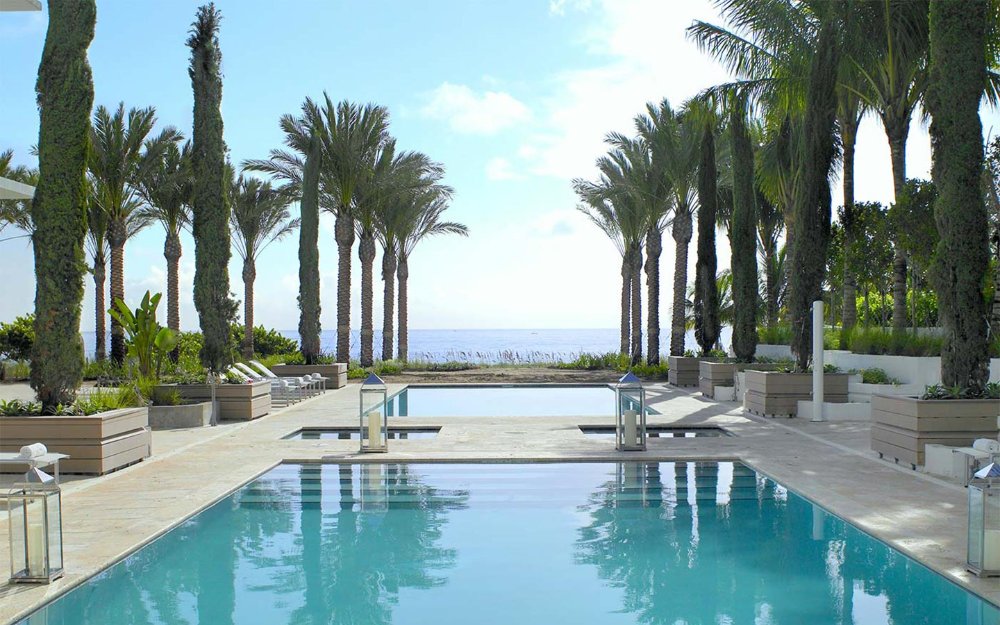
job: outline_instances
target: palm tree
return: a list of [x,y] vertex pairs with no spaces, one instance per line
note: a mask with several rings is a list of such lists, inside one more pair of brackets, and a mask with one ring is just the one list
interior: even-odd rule
[[[172,142],[166,146],[162,155],[139,183],[139,193],[146,205],[141,211],[148,221],[158,221],[163,227],[166,235],[163,252],[167,265],[168,327],[175,331],[180,331],[179,302],[179,263],[182,253],[180,234],[182,230],[188,228],[191,220],[190,207],[193,185],[193,173],[190,162],[191,154],[190,141],[181,150]],[[172,358],[176,361],[178,351],[174,350]]]
[[[143,211],[139,189],[140,183],[157,164],[168,144],[180,140],[180,135],[171,127],[166,128],[157,137],[147,140],[156,123],[155,108],[130,109],[126,116],[124,106],[122,102],[113,113],[102,105],[95,110],[91,134],[90,172],[94,182],[94,200],[107,216],[107,238],[111,254],[111,301],[124,300],[124,248],[128,239],[148,224],[148,217]],[[112,334],[111,357],[117,363],[122,363],[125,356],[124,332],[119,322],[112,317]]]
[[[22,200],[0,200],[0,234],[8,226],[13,226],[23,231],[22,235],[11,236],[0,240],[3,241],[30,236],[33,231],[33,224],[30,212],[30,201]],[[38,170],[29,168],[25,166],[12,166],[13,156],[13,150],[8,149],[0,153],[0,177],[5,178],[33,186],[37,185],[38,177]]]
[[95,358],[98,362],[106,359],[106,320],[108,308],[106,302],[106,283],[107,261],[109,250],[107,237],[108,221],[107,214],[94,199],[95,195],[93,180],[88,180],[89,191],[88,196],[87,215],[88,219],[85,246],[91,258],[93,279],[95,288],[95,331],[96,337]]
[[233,181],[230,193],[232,207],[230,218],[234,246],[243,261],[244,303],[244,320],[245,324],[243,354],[247,358],[252,358],[254,353],[253,332],[254,310],[254,284],[256,276],[256,260],[267,246],[289,234],[299,227],[300,219],[291,219],[288,209],[289,198],[277,190],[271,188],[270,184],[251,177],[241,176]]
[[389,116],[386,108],[372,104],[362,106],[346,101],[336,104],[324,93],[325,101],[322,110],[324,124],[323,141],[324,163],[320,179],[325,179],[325,186],[334,196],[335,203],[325,208],[335,216],[335,238],[338,249],[337,342],[337,362],[348,362],[350,355],[350,313],[351,249],[355,237],[354,210],[355,190],[364,177],[369,175],[382,148],[390,139],[388,132]]
[[764,313],[765,322],[768,327],[772,327],[778,323],[779,295],[783,280],[778,257],[780,253],[780,239],[784,224],[782,212],[758,188],[757,195],[757,245],[761,263],[764,269],[763,291]]
[[383,190],[379,208],[376,212],[376,234],[383,248],[382,266],[383,296],[382,360],[391,360],[393,356],[395,304],[396,295],[395,285],[401,239],[400,232],[406,229],[408,223],[422,213],[427,203],[440,199],[451,199],[452,189],[440,184],[444,168],[420,153],[405,153],[396,157],[392,166],[382,182]]
[[439,185],[433,185],[411,205],[410,216],[400,221],[397,232],[398,242],[398,266],[396,270],[398,282],[398,358],[405,362],[408,358],[408,261],[417,245],[427,237],[446,234],[455,234],[461,236],[468,236],[468,228],[461,223],[441,221],[442,214],[448,208],[452,193],[450,188]]

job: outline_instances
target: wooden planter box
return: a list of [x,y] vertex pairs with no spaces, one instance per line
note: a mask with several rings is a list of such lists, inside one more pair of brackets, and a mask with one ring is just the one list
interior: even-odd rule
[[67,454],[71,457],[60,461],[60,472],[67,473],[104,474],[140,461],[151,455],[151,440],[147,407],[121,409],[88,416],[46,416],[0,417],[0,452],[18,452],[23,445],[41,442],[52,452]]
[[347,385],[347,364],[341,363],[334,364],[300,365],[287,365],[285,364],[275,365],[270,368],[277,376],[301,376],[309,374],[317,373],[324,377],[328,378],[327,385],[327,389],[336,389],[341,388]]
[[149,424],[152,430],[157,430],[202,427],[210,425],[212,408],[211,402],[202,402],[169,406],[150,406],[149,411]]
[[699,386],[699,370],[700,362],[705,361],[716,361],[717,359],[711,358],[668,356],[668,382],[673,385],[678,386]]
[[[786,373],[748,369],[745,373],[746,391],[744,402],[745,408],[752,413],[764,416],[797,416],[797,401],[812,401],[812,373]],[[845,373],[826,373],[824,377],[824,401],[832,403],[846,403],[848,398],[848,384],[850,375]]]
[[1000,402],[992,399],[962,400],[921,400],[913,397],[873,394],[871,408],[872,415],[871,446],[882,457],[887,457],[914,467],[924,464],[925,445],[930,444],[939,444],[958,447],[969,447],[976,438],[997,438],[1000,412]]
[[[268,380],[246,384],[221,384],[216,386],[216,398],[219,404],[219,419],[224,420],[237,420],[246,421],[258,418],[271,412],[271,384]],[[198,402],[211,402],[211,387],[206,384],[162,385],[155,387],[154,393],[168,393],[177,391],[183,400]]]
[[699,388],[702,394],[713,399],[715,395],[715,387],[719,386],[728,387],[735,387],[735,378],[737,372],[744,371],[751,368],[755,370],[766,371],[774,371],[779,365],[768,363],[742,363],[702,360],[699,364]]

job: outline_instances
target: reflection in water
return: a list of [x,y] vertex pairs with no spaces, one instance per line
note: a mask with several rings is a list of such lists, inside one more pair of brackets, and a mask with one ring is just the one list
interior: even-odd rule
[[677,623],[790,624],[810,623],[849,624],[997,624],[998,611],[833,516],[737,463],[675,463],[620,464],[615,480],[600,485],[584,508],[591,520],[577,531],[577,561],[594,567],[606,583],[623,591],[623,608],[635,615],[638,622],[665,625]]

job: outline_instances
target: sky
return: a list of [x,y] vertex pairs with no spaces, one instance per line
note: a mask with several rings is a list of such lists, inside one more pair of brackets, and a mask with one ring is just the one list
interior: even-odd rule
[[[219,0],[224,81],[222,109],[231,161],[237,164],[281,146],[280,115],[297,112],[306,96],[386,105],[399,148],[423,151],[444,165],[456,196],[445,218],[467,224],[471,236],[431,238],[419,245],[410,261],[410,328],[614,328],[619,322],[620,259],[611,242],[578,211],[570,180],[595,175],[594,160],[604,152],[603,137],[610,131],[632,132],[632,119],[649,102],[667,98],[675,107],[704,88],[728,79],[727,73],[684,36],[694,19],[722,22],[709,0],[535,0],[337,1],[303,0],[291,5],[270,0]],[[189,137],[193,104],[185,40],[199,1],[99,0],[96,35],[90,50],[97,106],[156,107],[159,128],[171,124]],[[16,164],[37,165],[29,150],[37,143],[38,121],[34,85],[48,22],[44,12],[0,14],[0,149],[13,148]],[[256,323],[284,330],[297,328],[297,236],[269,246],[257,262]],[[880,124],[871,116],[863,121],[857,148],[856,200],[890,202],[892,197],[889,151]],[[30,244],[24,238],[0,242],[0,322],[33,309],[34,282]],[[125,299],[135,303],[146,290],[166,290],[163,229],[153,225],[126,244]],[[320,239],[322,326],[335,328],[336,260],[332,217],[322,217]],[[181,264],[181,324],[184,329],[198,328],[190,293],[194,270],[194,242],[186,233]],[[925,125],[915,122],[908,145],[907,176],[929,178],[930,148]],[[673,264],[672,243],[667,234],[661,263],[661,324],[668,328]],[[354,249],[352,327],[360,326],[360,268]],[[93,282],[87,277],[82,330],[94,329]],[[235,252],[230,268],[231,288],[242,301],[241,262]],[[1000,115],[985,111],[984,133],[1000,127]],[[725,237],[719,238],[720,270],[730,265]],[[377,281],[375,304],[376,327],[382,318],[381,281]]]

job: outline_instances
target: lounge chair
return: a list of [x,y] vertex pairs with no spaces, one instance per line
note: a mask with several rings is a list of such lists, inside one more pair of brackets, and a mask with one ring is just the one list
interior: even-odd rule
[[[306,374],[305,377],[313,382],[317,388],[325,391],[327,387],[327,383],[330,378],[325,377],[317,373]],[[270,378],[281,377],[275,374],[264,365],[258,361],[254,360],[249,360],[250,364],[259,371],[265,374],[265,376]]]
[[226,371],[227,373],[237,379],[241,382],[246,383],[257,381],[269,381],[271,384],[271,392],[272,400],[280,401],[287,405],[295,401],[301,401],[304,397],[304,388],[296,381],[288,379],[275,379],[265,378],[257,374],[251,375],[245,370],[240,368],[241,363],[237,363]]
[[236,366],[253,378],[263,380],[284,380],[288,382],[291,387],[297,387],[303,392],[309,394],[318,393],[320,389],[319,383],[306,376],[284,376],[270,375],[263,373],[244,363],[236,363]]

